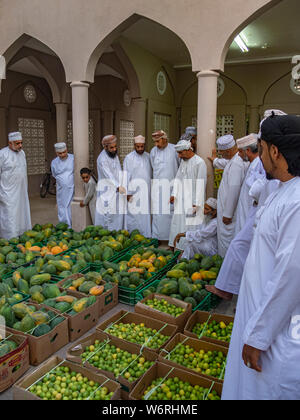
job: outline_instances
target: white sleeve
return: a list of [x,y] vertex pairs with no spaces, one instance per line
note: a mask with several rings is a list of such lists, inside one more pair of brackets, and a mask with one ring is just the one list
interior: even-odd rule
[[268,350],[271,345],[279,334],[291,321],[291,315],[296,307],[300,305],[299,282],[299,269],[300,229],[295,229],[295,226],[300,226],[300,203],[294,203],[284,208],[282,216],[278,220],[278,232],[273,271],[270,273],[265,285],[264,292],[260,299],[260,305],[248,322],[244,334],[244,343],[248,345],[263,351]]
[[198,230],[194,231],[190,231],[186,232],[186,240],[189,242],[193,242],[195,241],[199,243],[200,242],[211,238],[217,235],[217,223],[215,219],[206,224],[202,224],[200,228]]
[[229,185],[227,193],[226,202],[224,208],[223,217],[227,218],[232,219],[236,210],[240,194],[241,187],[243,183],[245,175],[244,172],[244,167],[237,163],[233,163],[231,168],[229,181]]
[[220,158],[216,158],[215,160],[214,158],[213,165],[215,169],[219,169],[224,170],[227,165],[229,162],[229,160]]
[[[104,180],[105,179],[115,186],[116,189],[120,187],[120,181],[119,179],[115,179],[110,167],[109,168],[108,162],[103,162],[102,160],[101,167],[101,171],[104,176]],[[98,171],[99,173],[99,169],[98,167]]]
[[51,164],[51,172],[53,177],[56,178],[56,174],[54,161],[52,161]]
[[197,176],[197,180],[204,180],[204,197],[202,197],[201,199],[201,194],[200,190],[198,194],[197,190],[193,195],[193,201],[194,199],[193,205],[197,206],[199,205],[203,205],[203,198],[205,199],[206,194],[207,176],[207,167],[205,163],[206,162],[201,162],[198,166]]

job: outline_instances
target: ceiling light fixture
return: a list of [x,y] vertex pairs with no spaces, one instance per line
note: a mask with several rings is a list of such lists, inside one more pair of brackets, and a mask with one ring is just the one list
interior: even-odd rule
[[243,53],[248,52],[249,52],[249,50],[246,44],[242,38],[241,35],[238,35],[234,40],[239,47]]

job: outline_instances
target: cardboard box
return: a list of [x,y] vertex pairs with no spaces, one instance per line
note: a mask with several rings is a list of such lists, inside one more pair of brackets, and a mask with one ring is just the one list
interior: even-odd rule
[[168,365],[182,369],[190,373],[202,376],[211,380],[218,382],[223,383],[223,380],[215,377],[206,375],[203,373],[198,373],[191,369],[167,359],[168,353],[172,351],[179,343],[185,342],[184,345],[187,345],[194,349],[197,353],[198,352],[203,349],[205,352],[212,351],[221,351],[226,358],[228,353],[228,348],[203,341],[202,340],[194,339],[179,333],[170,341],[160,353],[159,356],[158,361],[162,362]]
[[162,378],[166,377],[166,379],[178,377],[181,380],[189,383],[193,386],[199,385],[199,387],[203,387],[212,391],[216,391],[221,398],[222,392],[222,384],[215,382],[195,374],[188,373],[182,369],[176,368],[172,371],[171,367],[165,364],[160,362],[156,362],[156,364],[152,366],[140,380],[129,395],[129,400],[141,400],[147,390],[154,380],[158,378]]
[[[103,315],[109,311],[118,304],[118,286],[119,285],[115,284],[112,289],[109,290],[97,297],[97,307],[98,311],[97,318],[99,318]],[[84,277],[84,274],[78,273],[68,277],[65,279],[58,282],[57,285],[58,287],[63,289],[63,291],[67,291],[65,284],[71,280],[75,280],[79,278]],[[80,294],[82,298],[89,296],[80,292],[75,292]],[[105,281],[101,281],[100,285],[105,285]]]
[[[113,316],[99,325],[98,325],[96,330],[106,332],[109,337],[115,337],[105,330],[112,324],[116,324],[120,323],[129,324],[133,323],[138,324],[144,323],[145,327],[157,330],[161,334],[169,337],[163,345],[158,349],[152,349],[148,347],[144,347],[158,354],[160,350],[165,347],[172,337],[176,334],[178,330],[177,326],[164,323],[136,313],[129,312],[122,310]],[[130,342],[126,340],[121,340],[127,343]],[[143,346],[139,345],[140,349]]]
[[[209,319],[209,323],[215,320],[217,323],[224,322],[227,326],[230,322],[234,323],[234,317],[232,317],[220,314],[212,314],[208,312],[196,311],[189,319],[185,327],[184,331],[184,335],[188,336],[192,338],[200,339],[196,334],[192,332],[192,331],[196,324],[200,323],[201,324],[206,323]],[[229,343],[219,340],[203,336],[200,337],[202,341],[206,341],[214,344],[223,346],[229,348]]]
[[[102,342],[109,339],[109,344],[128,352],[134,354],[139,355],[139,357],[144,357],[148,361],[154,362],[158,359],[158,354],[145,348],[140,354],[140,346],[132,343],[128,343],[115,337],[110,339],[107,334],[99,331],[96,331],[95,333],[77,342],[71,347],[67,351],[66,359],[74,363],[82,364],[81,356],[87,346],[93,345],[96,340]],[[122,399],[129,399],[129,394],[133,389],[136,384],[137,384],[138,380],[134,382],[130,382],[122,376],[115,377],[115,375],[111,372],[96,368],[87,361],[82,365],[92,371],[96,373],[101,374],[121,384]]]
[[[36,366],[40,364],[51,356],[55,353],[60,349],[69,343],[68,321],[66,317],[60,314],[59,312],[52,308],[47,308],[65,319],[47,334],[40,337],[35,337],[32,335],[18,331],[13,329],[7,328],[8,331],[14,334],[21,335],[28,338],[30,354],[30,365]],[[31,306],[35,306],[39,310],[46,306],[33,303],[30,303]]]
[[[139,302],[135,306],[135,312],[163,322],[178,326],[178,332],[183,332],[185,325],[192,313],[192,305],[183,301],[159,294],[153,293]],[[184,309],[185,309],[185,312],[176,318],[168,314],[155,309],[151,308],[144,303],[148,301],[153,299],[166,300],[168,303]]]
[[[68,314],[68,312],[63,313],[63,316],[67,318],[68,320],[69,341],[72,342],[79,339],[83,335],[90,330],[96,326],[99,318],[99,302],[97,302],[83,310],[83,311],[77,314],[72,316]],[[87,295],[75,291],[69,290],[64,290],[63,288],[59,288],[61,292],[67,291],[67,295],[80,299],[88,297]],[[41,306],[46,307],[50,310],[54,309],[41,304]]]
[[[17,343],[18,347],[13,351],[0,358],[0,392],[2,392],[9,388],[18,380],[22,377],[29,368],[29,349],[28,338],[19,335],[6,332],[5,338],[16,343]],[[0,345],[5,343],[5,341],[0,341]]]
[[[96,383],[102,384],[108,379],[102,375],[99,375],[85,368],[67,361],[55,356],[54,356],[45,363],[40,367],[20,380],[14,385],[13,390],[13,400],[40,400],[40,398],[28,391],[28,387],[29,388],[49,372],[55,369],[58,365],[62,366],[69,367],[72,371],[80,373],[84,376]],[[121,397],[120,385],[110,379],[104,386],[108,388],[109,392],[114,392],[112,400],[119,400]]]

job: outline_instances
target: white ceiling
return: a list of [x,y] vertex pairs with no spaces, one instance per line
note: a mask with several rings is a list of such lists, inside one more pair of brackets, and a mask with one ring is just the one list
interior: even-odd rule
[[[299,21],[300,13],[300,0],[284,0],[252,23],[242,31],[243,35],[247,38],[247,44],[249,48],[249,53],[242,53],[235,41],[231,46],[228,53],[226,61],[227,63],[271,60],[296,55],[300,55],[300,25]],[[121,34],[122,36],[150,52],[175,67],[190,66],[191,62],[189,53],[183,41],[175,34],[163,26],[145,18],[142,18]],[[41,76],[39,71],[27,59],[23,59],[16,63],[8,69],[31,75]],[[56,55],[53,51],[42,43],[34,39],[31,39],[26,42],[25,46],[51,55]],[[123,77],[109,66],[99,63],[96,70],[96,75],[111,75],[122,79]],[[113,52],[110,46],[107,52]]]
[[246,38],[249,52],[243,53],[235,42],[231,46],[227,57],[227,61],[248,61],[262,59],[271,59],[287,57],[291,57],[300,53],[300,26],[299,22],[300,12],[300,0],[284,0],[280,3],[271,9],[244,29],[242,33]]

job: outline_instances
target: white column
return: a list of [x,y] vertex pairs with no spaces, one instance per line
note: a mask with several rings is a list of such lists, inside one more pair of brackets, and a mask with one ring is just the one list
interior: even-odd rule
[[214,184],[214,173],[211,162],[206,158],[211,156],[212,151],[216,146],[216,135],[217,113],[217,90],[219,73],[209,70],[202,71],[197,74],[198,80],[198,118],[197,153],[206,161],[208,170],[207,193],[207,197],[213,196]]
[[260,118],[259,113],[259,106],[252,106],[250,107],[249,122],[249,133],[258,133],[259,131]]
[[88,94],[89,84],[82,82],[71,82],[72,94],[72,109],[73,131],[73,149],[75,164],[74,170],[75,192],[72,204],[72,226],[75,231],[82,231],[87,225],[91,223],[90,219],[89,210],[87,207],[81,208],[80,203],[83,199],[85,195],[83,184],[80,174],[80,169],[89,166],[89,113]]
[[68,108],[68,104],[64,103],[57,103],[55,104],[56,108],[56,117],[57,137],[57,141],[62,142],[66,142],[67,140],[67,122]]

